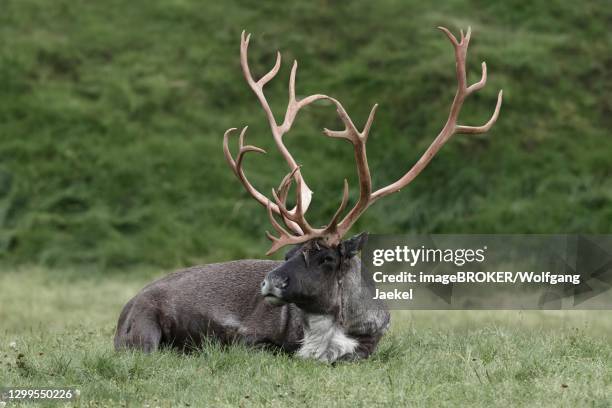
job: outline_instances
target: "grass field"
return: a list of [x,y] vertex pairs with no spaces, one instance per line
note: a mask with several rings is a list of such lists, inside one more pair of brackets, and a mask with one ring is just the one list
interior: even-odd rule
[[115,353],[111,347],[115,322],[123,303],[156,274],[144,269],[129,277],[124,275],[83,278],[76,273],[31,269],[0,274],[0,295],[2,299],[0,345],[0,384],[15,386],[75,386],[82,392],[77,406],[194,406],[399,406],[482,406],[609,407],[612,403],[612,322],[608,312],[532,312],[510,311],[484,312],[394,312],[391,331],[371,360],[330,366],[236,346],[223,349],[213,344],[192,355],[186,356],[167,351],[149,355],[137,353]]

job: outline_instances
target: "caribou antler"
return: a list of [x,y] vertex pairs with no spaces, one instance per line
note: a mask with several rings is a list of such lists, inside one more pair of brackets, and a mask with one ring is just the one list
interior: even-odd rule
[[[300,183],[303,190],[300,194],[301,200],[300,204],[304,212],[311,203],[312,192],[309,187],[305,184],[295,160],[286,147],[283,141],[283,137],[290,129],[300,109],[320,99],[330,98],[325,95],[316,94],[297,100],[295,90],[295,83],[297,68],[297,61],[294,61],[291,71],[289,83],[289,99],[283,122],[278,125],[263,90],[264,86],[275,77],[281,66],[281,53],[277,52],[276,62],[272,69],[257,81],[253,77],[248,64],[248,47],[250,39],[250,34],[246,35],[244,30],[241,36],[240,60],[243,73],[248,84],[257,97],[267,117],[276,146],[290,168],[296,181]],[[226,133],[224,139],[224,152],[227,161],[248,192],[261,204],[272,209],[273,213],[281,215],[280,209],[265,196],[253,187],[244,174],[241,165],[243,161],[239,160],[247,151],[253,151],[264,153],[266,152],[254,146],[243,146],[245,127],[240,136],[239,152],[236,160],[233,159],[228,146],[228,136],[235,128],[229,129]],[[298,225],[285,218],[290,228],[298,234],[302,232]],[[288,212],[294,213],[297,207]]]
[[[259,202],[267,207],[270,220],[279,237],[275,237],[267,232],[267,236],[273,243],[268,253],[269,255],[285,245],[302,243],[316,238],[331,246],[337,245],[363,212],[373,203],[384,196],[397,192],[410,183],[427,165],[444,144],[456,133],[472,134],[483,133],[489,130],[498,118],[503,94],[500,90],[494,112],[488,122],[481,126],[466,126],[457,124],[462,105],[467,96],[480,89],[486,84],[487,74],[486,63],[482,62],[482,75],[480,81],[467,87],[465,61],[472,28],[468,28],[466,36],[461,29],[460,41],[445,27],[437,27],[446,34],[454,48],[456,61],[457,89],[446,123],[436,138],[412,168],[394,183],[372,192],[372,183],[367,159],[366,144],[376,111],[377,105],[372,108],[363,130],[359,131],[340,102],[326,95],[315,94],[298,101],[295,97],[295,75],[298,62],[294,62],[289,81],[289,101],[283,124],[277,125],[263,92],[263,86],[276,75],[280,67],[281,56],[278,52],[275,67],[258,81],[253,80],[247,62],[247,49],[250,35],[245,38],[243,31],[241,43],[241,62],[244,74],[250,86],[257,96],[267,115],[277,147],[286,160],[291,170],[280,184],[278,190],[272,190],[274,203],[254,188],[246,178],[241,166],[245,154],[249,152],[266,153],[261,149],[244,143],[246,128],[240,134],[238,156],[233,160],[228,147],[228,134],[235,129],[227,130],[224,139],[224,150],[226,158],[235,173],[250,194]],[[310,203],[312,192],[306,185],[301,175],[299,167],[283,143],[282,137],[291,127],[299,109],[319,99],[326,99],[333,103],[345,128],[340,131],[324,129],[324,134],[329,137],[345,139],[353,145],[359,180],[360,192],[358,201],[340,222],[339,217],[345,210],[348,200],[348,184],[345,178],[343,196],[340,206],[328,224],[321,228],[313,228],[306,220],[304,215]],[[289,190],[295,180],[296,204],[292,210],[287,209],[286,203]],[[293,234],[281,226],[275,218],[275,214],[281,217],[285,225]]]
[[499,91],[495,109],[489,121],[481,126],[470,126],[458,125],[457,122],[463,103],[467,96],[484,87],[487,79],[487,70],[486,63],[482,61],[482,75],[480,81],[469,86],[466,85],[466,56],[471,34],[471,27],[469,27],[465,36],[462,29],[460,32],[461,36],[459,41],[446,27],[437,27],[446,34],[454,48],[456,62],[457,90],[445,125],[429,147],[412,168],[399,179],[393,183],[371,193],[371,182],[365,149],[367,136],[376,106],[372,110],[363,134],[357,134],[345,111],[339,106],[338,111],[346,126],[343,132],[324,131],[329,136],[339,136],[348,138],[353,142],[361,188],[360,197],[356,204],[339,224],[337,229],[340,235],[345,234],[368,207],[380,198],[399,191],[415,179],[428,164],[446,142],[456,133],[467,133],[472,134],[483,133],[489,130],[498,118],[502,102],[503,90]]

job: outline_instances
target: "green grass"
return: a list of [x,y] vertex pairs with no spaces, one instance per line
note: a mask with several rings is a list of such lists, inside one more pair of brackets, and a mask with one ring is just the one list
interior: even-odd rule
[[[285,107],[290,60],[299,59],[298,95],[323,92],[340,98],[358,125],[364,123],[372,103],[381,103],[368,145],[375,187],[386,185],[404,173],[436,135],[445,120],[455,88],[453,51],[445,36],[434,27],[474,28],[468,60],[469,81],[478,80],[480,61],[488,61],[489,85],[466,102],[461,122],[480,125],[492,112],[498,89],[503,88],[505,100],[500,119],[487,136],[456,136],[409,188],[374,205],[354,228],[379,233],[608,233],[612,224],[612,162],[611,123],[612,61],[611,9],[607,1],[570,2],[563,0],[487,2],[479,0],[458,0],[430,3],[391,0],[342,2],[320,1],[283,3],[268,1],[143,0],[139,1],[3,0],[0,18],[0,259],[9,265],[35,262],[53,266],[81,264],[115,270],[141,264],[169,267],[249,256],[262,256],[268,245],[263,232],[270,228],[264,210],[246,195],[225,164],[221,149],[222,134],[228,127],[250,126],[248,140],[271,151],[269,156],[248,157],[245,168],[261,191],[269,192],[287,171],[273,147],[261,108],[243,80],[237,57],[241,29],[252,31],[250,58],[253,71],[259,76],[273,65],[275,49],[283,50],[284,66],[267,90],[278,117]],[[336,127],[338,121],[329,105],[306,108],[287,140],[316,195],[310,215],[314,225],[327,221],[339,203],[343,177],[349,178],[353,203],[358,194],[351,147],[345,142],[324,138],[320,129]]]
[[[481,406],[609,407],[612,403],[612,322],[607,313],[582,311],[566,312],[394,312],[391,330],[371,359],[357,363],[345,363],[331,366],[237,346],[225,348],[210,343],[199,352],[186,356],[168,351],[147,355],[139,353],[115,353],[111,347],[116,318],[124,302],[153,277],[152,271],[143,270],[128,277],[124,275],[79,278],[70,273],[34,269],[8,272],[0,275],[0,294],[2,298],[0,344],[0,385],[21,386],[74,386],[81,390],[80,406],[142,406],[145,402],[152,407],[205,406]],[[8,345],[16,341],[16,350]]]

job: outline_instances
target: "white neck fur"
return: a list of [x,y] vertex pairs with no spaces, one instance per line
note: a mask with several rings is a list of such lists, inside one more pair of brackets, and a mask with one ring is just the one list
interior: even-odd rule
[[297,355],[303,358],[315,359],[324,362],[330,363],[335,361],[341,357],[354,352],[358,344],[356,340],[347,336],[342,328],[336,324],[331,316],[321,315],[306,315],[307,322],[304,327],[304,337],[301,348],[298,350]]

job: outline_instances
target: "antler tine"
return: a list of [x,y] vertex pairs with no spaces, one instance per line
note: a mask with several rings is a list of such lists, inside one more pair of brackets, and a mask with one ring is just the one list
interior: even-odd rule
[[226,131],[224,135],[223,145],[224,155],[228,163],[235,174],[251,195],[259,202],[266,206],[269,200],[266,197],[253,187],[244,174],[241,167],[243,158],[246,153],[250,151],[262,153],[266,152],[262,149],[252,146],[247,146],[246,151],[243,145],[244,137],[247,127],[242,130],[239,140],[239,152],[235,161],[229,149],[229,137],[231,133],[238,129],[234,128],[231,128]]
[[271,204],[268,204],[267,209],[269,218],[272,225],[275,230],[282,236],[290,236],[289,232],[284,229],[276,220],[274,216],[274,214],[272,210]]
[[485,86],[487,78],[487,67],[486,62],[483,61],[481,65],[482,71],[481,78],[478,82],[473,84],[467,88],[467,93],[468,95],[478,90],[479,90]]
[[373,105],[363,130],[359,132],[345,109],[339,101],[334,98],[327,98],[335,104],[338,115],[346,128],[340,131],[335,131],[324,128],[323,132],[326,136],[334,138],[343,138],[349,140],[353,145],[366,142],[374,119],[378,104]]
[[240,49],[241,53],[241,65],[246,79],[250,86],[256,86],[261,88],[271,80],[278,72],[280,68],[281,62],[281,55],[279,51],[277,51],[277,56],[275,64],[271,70],[263,76],[260,80],[256,81],[253,77],[247,62],[248,54],[248,47],[250,40],[251,34],[247,34],[245,30],[243,30],[241,36],[241,45]]
[[378,107],[378,104],[374,104],[371,110],[366,123],[362,132],[362,138],[364,139],[364,143],[367,142],[369,135],[370,130]]
[[275,77],[279,70],[281,65],[281,54],[278,50],[277,52],[277,56],[275,64],[273,68],[258,81],[257,80],[257,85],[263,88],[269,81]]
[[286,205],[286,197],[280,197],[274,188],[272,188],[272,195],[279,209],[284,220],[288,220],[296,222],[295,221],[294,216],[287,210]]
[[456,38],[447,28],[442,26],[438,26],[437,28],[445,33],[446,35],[454,46],[455,48],[459,46],[459,43]]
[[294,60],[290,74],[289,85],[289,105],[295,104],[296,100],[295,87],[296,75],[298,64],[297,60]]
[[295,215],[286,208],[286,201],[291,183],[292,183],[294,174],[300,168],[298,167],[292,171],[285,176],[281,182],[278,188],[278,193],[273,187],[272,194],[274,199],[284,219],[296,222],[297,218]]
[[337,231],[338,224],[338,220],[340,216],[345,209],[348,203],[349,188],[347,179],[344,179],[344,183],[342,200],[340,205],[333,216],[327,227],[327,231]]
[[236,174],[235,162],[231,153],[229,149],[229,135],[233,132],[237,130],[237,128],[228,128],[224,134],[223,139],[223,149],[225,158],[229,165]]
[[499,90],[498,96],[495,109],[490,119],[484,125],[480,126],[473,126],[457,125],[455,131],[456,133],[471,134],[478,134],[487,132],[494,125],[498,118],[502,103],[503,95],[503,90]]
[[329,99],[328,95],[318,94],[314,94],[306,97],[300,100],[296,100],[296,95],[295,86],[298,64],[297,60],[294,60],[290,74],[288,93],[289,93],[288,105],[283,122],[279,127],[282,136],[285,133],[291,128],[296,116],[300,109],[320,99]]
[[284,177],[279,185],[278,189],[279,195],[281,198],[284,203],[286,201],[289,190],[289,188],[293,179],[294,173],[300,168],[298,167]]
[[305,210],[303,206],[304,201],[303,197],[304,189],[305,185],[302,178],[298,178],[296,181],[296,204],[295,208],[293,212],[293,221],[298,224],[304,233],[305,234],[309,234],[313,232],[313,229],[310,225],[305,218]]
[[256,152],[266,154],[266,152],[264,149],[251,145],[244,145],[245,136],[249,126],[245,126],[241,132],[239,136],[239,143],[240,149],[239,154],[236,160],[238,167],[240,167],[239,162],[240,164],[245,153],[250,152]]
[[345,126],[345,129],[338,131],[334,131],[324,128],[323,132],[326,136],[336,138],[343,138],[349,141],[354,145],[360,143],[360,133],[352,121],[350,117],[343,106],[339,101],[334,98],[329,98],[336,106],[336,110],[340,119]]

